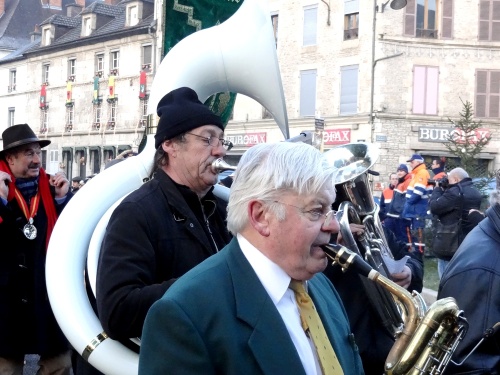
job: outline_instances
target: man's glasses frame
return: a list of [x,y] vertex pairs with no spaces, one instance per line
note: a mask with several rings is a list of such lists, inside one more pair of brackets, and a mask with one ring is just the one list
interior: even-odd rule
[[214,147],[218,147],[221,143],[223,147],[224,147],[226,151],[228,151],[233,147],[233,143],[222,138],[214,137],[213,136],[207,137],[188,132],[184,133],[187,134],[192,135],[201,139],[205,141],[208,147],[209,146]]

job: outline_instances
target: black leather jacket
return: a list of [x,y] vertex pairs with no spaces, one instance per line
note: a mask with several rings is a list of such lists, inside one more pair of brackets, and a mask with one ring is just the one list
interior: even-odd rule
[[[485,213],[487,217],[476,226],[465,239],[455,254],[445,271],[441,280],[437,298],[454,297],[459,307],[464,313],[469,323],[469,329],[463,340],[458,347],[453,357],[454,362],[461,362],[480,340],[485,330],[491,327],[500,320],[500,205],[496,204]],[[450,363],[445,375],[469,374],[500,374],[500,333],[497,333],[494,337],[484,341],[462,366],[458,367]]]

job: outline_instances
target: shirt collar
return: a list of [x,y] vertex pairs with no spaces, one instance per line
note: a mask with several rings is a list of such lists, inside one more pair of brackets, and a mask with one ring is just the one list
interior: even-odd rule
[[283,297],[289,286],[291,279],[289,275],[280,267],[261,252],[239,233],[237,233],[237,239],[240,247],[245,257],[249,262],[263,286],[275,305],[277,305]]

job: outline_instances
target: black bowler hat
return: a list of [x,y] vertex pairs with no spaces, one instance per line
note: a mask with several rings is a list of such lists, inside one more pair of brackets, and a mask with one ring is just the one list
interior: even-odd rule
[[196,128],[206,125],[214,125],[224,130],[223,124],[220,117],[214,113],[198,99],[196,92],[190,88],[186,87],[181,87],[170,92],[163,97],[158,104],[157,109],[157,113],[160,117],[155,138],[155,148],[157,149],[164,140],[170,139]]
[[0,157],[4,155],[4,151],[23,145],[33,143],[39,143],[41,148],[45,147],[52,142],[49,140],[42,140],[38,139],[32,129],[26,124],[18,124],[7,128],[2,134],[3,144],[3,149],[0,153]]

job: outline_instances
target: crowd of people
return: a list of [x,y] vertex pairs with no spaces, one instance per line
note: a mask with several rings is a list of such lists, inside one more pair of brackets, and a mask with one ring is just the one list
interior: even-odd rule
[[[308,144],[288,142],[255,145],[242,156],[236,172],[221,183],[232,189],[227,203],[212,192],[219,178],[211,163],[224,156],[231,143],[225,140],[223,121],[199,100],[194,90],[184,87],[169,92],[158,104],[153,177],[121,202],[111,216],[102,242],[96,281],[95,311],[107,335],[139,353],[139,375],[176,374],[383,374],[386,357],[396,341],[395,334],[373,293],[378,292],[362,275],[343,271],[329,262],[322,247],[333,242],[344,243],[335,211],[336,203],[335,168],[327,163],[321,152]],[[30,127],[24,124],[10,127],[3,133],[3,149],[0,153],[0,234],[8,246],[0,252],[0,374],[21,375],[26,354],[39,354],[40,374],[100,374],[89,366],[75,366],[76,357],[57,324],[49,304],[45,282],[45,259],[49,240],[58,215],[80,187],[80,176],[69,182],[63,172],[50,176],[41,168],[41,149],[51,142],[38,139]],[[438,297],[454,296],[470,322],[469,332],[454,357],[458,363],[500,318],[500,258],[497,254],[500,240],[500,192],[491,196],[491,208],[483,214],[479,210],[481,197],[465,170],[457,167],[446,174],[443,160],[436,158],[432,164],[434,185],[421,155],[414,154],[391,175],[389,187],[383,191],[380,206],[381,228],[394,259],[405,260],[403,267],[386,275],[408,292],[422,292],[425,248],[424,227],[430,215],[443,224],[461,220],[460,249],[449,259],[439,259],[440,288]],[[500,363],[499,339],[492,335],[460,366],[451,365],[446,374],[498,374]],[[370,227],[354,222],[347,229],[356,240],[363,241]],[[129,339],[141,338],[140,348]]]

